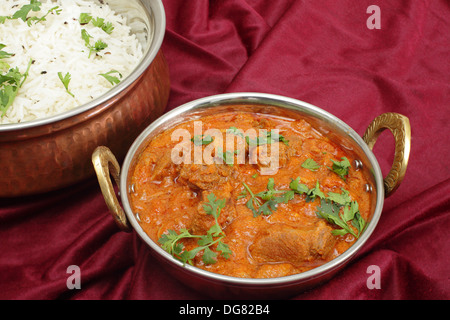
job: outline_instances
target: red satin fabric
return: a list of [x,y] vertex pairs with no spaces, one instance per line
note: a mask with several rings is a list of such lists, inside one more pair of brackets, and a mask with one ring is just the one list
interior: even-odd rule
[[[336,115],[362,135],[371,121],[383,112],[398,112],[409,117],[412,128],[412,147],[409,165],[404,181],[395,194],[386,199],[382,216],[373,235],[348,266],[326,284],[296,295],[292,299],[450,299],[449,233],[450,227],[449,103],[450,99],[450,3],[445,0],[390,1],[342,0],[305,1],[293,0],[195,0],[191,1],[163,0],[167,18],[167,29],[163,50],[170,68],[172,87],[168,110],[191,100],[218,93],[251,91],[281,94],[311,103]],[[193,291],[171,277],[149,253],[149,248],[133,233],[124,233],[118,229],[109,214],[96,181],[92,179],[72,187],[43,195],[16,199],[0,199],[0,299],[203,299],[208,297]],[[393,157],[393,140],[389,133],[382,133],[374,150],[385,175],[389,170]],[[81,290],[68,290],[66,283],[69,265],[78,265],[81,271]],[[366,22],[370,15],[365,10],[374,3],[381,9],[381,29],[368,30]],[[367,267],[377,265],[381,272],[381,289],[367,289]]]

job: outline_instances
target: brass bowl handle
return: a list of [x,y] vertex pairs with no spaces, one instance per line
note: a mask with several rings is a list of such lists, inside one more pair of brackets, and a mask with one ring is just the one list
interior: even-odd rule
[[408,163],[411,145],[411,129],[409,120],[407,117],[397,113],[384,113],[374,119],[367,129],[363,136],[363,140],[367,143],[368,147],[372,150],[378,137],[385,129],[389,129],[393,134],[395,141],[395,151],[393,163],[389,173],[384,179],[385,197],[392,195],[394,191],[398,188],[404,177]]
[[109,148],[102,146],[98,146],[92,154],[92,161],[103,196],[113,218],[120,229],[127,232],[131,232],[131,227],[119,202],[112,184],[110,176],[114,178],[116,184],[119,185],[120,167],[115,157]]

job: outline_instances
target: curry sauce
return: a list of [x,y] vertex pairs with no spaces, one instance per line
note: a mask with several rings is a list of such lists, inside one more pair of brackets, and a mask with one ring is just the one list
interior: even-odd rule
[[132,209],[139,217],[140,225],[149,236],[177,259],[212,272],[236,277],[257,278],[272,278],[300,273],[324,264],[341,254],[353,244],[367,225],[372,207],[370,194],[364,191],[366,185],[371,183],[355,165],[355,156],[348,150],[315,129],[306,119],[296,119],[259,113],[233,111],[187,120],[153,137],[138,158],[131,179],[134,191],[130,196]]

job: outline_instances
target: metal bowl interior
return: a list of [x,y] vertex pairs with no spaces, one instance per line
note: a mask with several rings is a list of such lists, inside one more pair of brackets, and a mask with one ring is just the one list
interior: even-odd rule
[[[129,221],[138,234],[154,252],[156,257],[171,266],[168,270],[182,281],[195,288],[200,288],[204,292],[209,292],[212,296],[221,297],[229,295],[247,297],[276,297],[272,294],[290,294],[314,286],[326,280],[343,267],[356,253],[367,240],[375,229],[381,213],[384,201],[384,191],[382,174],[376,158],[359,135],[345,123],[331,114],[310,104],[297,100],[276,95],[257,93],[231,93],[208,97],[187,103],[167,113],[152,123],[135,141],[128,153],[123,164],[120,180],[121,200]],[[267,112],[273,114],[281,113],[296,117],[305,117],[320,131],[332,139],[336,139],[346,148],[356,153],[363,164],[363,169],[372,180],[376,190],[372,190],[373,198],[373,213],[367,228],[355,243],[344,253],[328,263],[308,271],[298,274],[284,277],[265,279],[252,279],[231,277],[213,273],[188,265],[184,265],[162,249],[159,245],[152,241],[140,226],[131,208],[128,195],[130,177],[139,155],[153,137],[163,130],[188,119],[198,118],[207,113],[217,112],[221,109],[240,108],[239,105],[245,105],[245,107],[257,112]]]
[[[135,34],[142,46],[144,51],[144,55],[142,59],[133,71],[117,85],[107,92],[93,100],[70,110],[50,116],[26,122],[0,125],[0,134],[6,132],[11,132],[51,124],[78,115],[99,105],[103,105],[114,98],[131,85],[140,77],[149,66],[154,59],[160,49],[164,37],[166,24],[164,7],[161,1],[141,0],[109,0],[108,5],[117,13],[126,17],[133,34]],[[99,1],[93,0],[93,2],[100,3]]]

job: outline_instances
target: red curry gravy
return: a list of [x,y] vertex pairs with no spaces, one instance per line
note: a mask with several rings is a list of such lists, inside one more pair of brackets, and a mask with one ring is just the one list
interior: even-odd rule
[[[201,117],[203,133],[209,129],[217,129],[224,134],[235,133],[237,145],[243,153],[237,151],[225,154],[235,160],[233,164],[217,161],[213,163],[174,163],[172,151],[177,145],[191,146],[191,152],[197,144],[202,151],[216,144],[218,140],[205,135],[194,137],[194,120],[188,120],[155,136],[140,155],[131,178],[135,190],[131,195],[131,204],[133,212],[138,214],[141,226],[151,239],[160,244],[170,233],[174,237],[184,232],[197,237],[180,238],[173,247],[178,253],[170,252],[180,260],[180,253],[192,250],[194,256],[186,262],[212,272],[236,277],[257,278],[272,278],[300,273],[321,265],[340,255],[352,245],[365,227],[357,222],[365,223],[370,219],[371,197],[364,189],[364,185],[372,183],[354,165],[354,157],[350,152],[317,131],[304,119],[293,119],[265,114],[233,111]],[[250,161],[265,142],[269,151],[278,149],[278,162],[274,174],[261,174],[268,165],[265,161]],[[271,135],[272,140],[259,139],[260,146],[249,143],[258,139],[246,139],[245,134],[250,129],[257,131],[278,129],[279,135]],[[341,219],[352,210],[357,212],[353,219],[344,222],[352,234],[319,212],[328,212],[331,207]],[[211,199],[221,202],[220,215],[216,218],[206,212]],[[209,245],[207,254],[204,250],[198,251],[200,237],[212,234],[217,236],[211,236],[209,240],[221,240]],[[333,161],[338,163],[346,159],[350,165],[346,174],[333,169]],[[178,129],[185,129],[192,139],[173,139],[173,132]],[[225,144],[210,152],[213,158],[224,160]],[[339,193],[354,204],[339,205],[331,199]],[[237,161],[238,156],[244,157],[245,163]],[[263,138],[269,137],[263,132]]]

